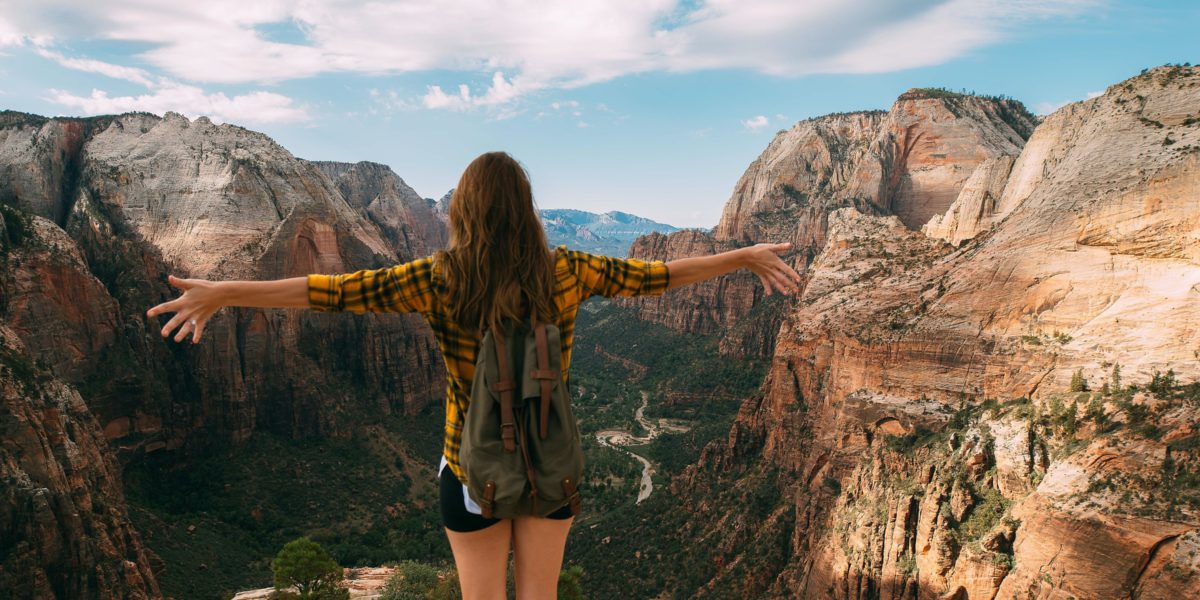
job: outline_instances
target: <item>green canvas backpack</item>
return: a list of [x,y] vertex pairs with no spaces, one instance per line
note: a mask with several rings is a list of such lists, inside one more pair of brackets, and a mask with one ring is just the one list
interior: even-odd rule
[[480,344],[460,452],[460,463],[465,471],[469,496],[480,506],[484,518],[512,518],[518,516],[546,516],[564,506],[569,506],[573,514],[579,515],[581,501],[578,487],[583,470],[583,455],[577,423],[571,411],[567,387],[562,379],[560,329],[552,323],[538,322],[532,311],[528,322],[506,319],[500,328],[486,331]]

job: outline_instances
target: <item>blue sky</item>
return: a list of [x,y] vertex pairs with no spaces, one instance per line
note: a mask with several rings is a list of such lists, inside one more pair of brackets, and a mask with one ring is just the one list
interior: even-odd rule
[[713,227],[739,176],[776,133],[799,120],[831,112],[887,107],[910,87],[934,86],[1013,96],[1039,115],[1098,93],[1144,68],[1167,63],[1200,62],[1200,3],[1099,0],[692,0],[580,0],[555,3],[515,0],[502,12],[483,0],[360,3],[347,0],[214,0],[193,8],[174,2],[8,1],[0,15],[0,107],[48,115],[90,115],[137,110],[182,112],[263,131],[301,158],[349,161],[370,160],[388,164],[423,196],[436,198],[452,187],[471,158],[488,150],[508,150],[530,170],[539,207],[626,211],[681,227]]

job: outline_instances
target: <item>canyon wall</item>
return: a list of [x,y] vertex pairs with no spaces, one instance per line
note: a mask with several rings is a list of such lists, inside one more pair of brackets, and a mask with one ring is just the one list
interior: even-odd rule
[[[803,276],[825,243],[830,212],[850,206],[866,214],[895,215],[914,230],[951,207],[972,182],[1017,157],[1037,122],[1020,103],[1009,99],[957,94],[934,89],[912,89],[900,96],[889,110],[840,113],[805,120],[778,134],[739,179],[717,225],[710,233],[687,231],[638,239],[631,248],[631,256],[664,260],[723,251],[760,242],[791,242],[794,249],[782,257]],[[747,356],[769,357],[787,302],[766,298],[757,277],[743,271],[653,298],[623,300],[624,304],[640,307],[643,317],[681,330],[698,333],[723,332],[722,351]]]
[[[964,183],[956,198],[948,193],[889,216],[848,206],[829,213],[822,249],[809,267],[806,289],[782,321],[767,379],[759,395],[744,403],[728,439],[712,445],[672,486],[689,510],[725,515],[695,535],[734,539],[718,551],[719,568],[697,595],[733,590],[754,596],[828,598],[1046,598],[1193,597],[1200,588],[1200,462],[1194,418],[1200,390],[1178,383],[1200,377],[1200,169],[1200,69],[1165,66],[1109,87],[1102,96],[1065,106],[1043,120],[1018,156],[980,157],[975,174],[954,170]],[[766,518],[750,522],[716,501],[722,490],[754,490],[765,481],[778,496]],[[791,533],[778,557],[743,565],[782,532]],[[929,179],[915,178],[913,188],[932,189]]]
[[[138,113],[82,119],[50,119],[7,111],[0,114],[0,191],[5,237],[0,263],[0,321],[31,364],[41,365],[56,384],[55,401],[70,409],[21,426],[54,441],[59,419],[71,417],[72,436],[88,440],[88,456],[61,455],[51,443],[27,448],[18,467],[41,493],[25,499],[21,487],[5,486],[14,538],[40,548],[28,566],[45,570],[38,597],[136,597],[157,594],[151,564],[125,520],[119,472],[148,453],[171,453],[170,462],[185,467],[190,459],[263,430],[287,437],[350,436],[357,419],[391,413],[414,414],[443,396],[445,383],[437,343],[419,315],[331,315],[289,310],[225,309],[211,319],[200,346],[164,340],[158,331],[170,316],[149,320],[144,311],[181,293],[166,283],[168,273],[185,278],[262,280],[389,266],[428,252],[446,241],[445,224],[388,168],[372,164],[313,163],[296,158],[262,134],[169,113],[162,118]],[[63,502],[86,502],[88,495],[103,500],[100,517],[83,516]],[[38,392],[6,388],[6,402],[50,403]],[[94,565],[104,571],[90,580],[79,572]]]

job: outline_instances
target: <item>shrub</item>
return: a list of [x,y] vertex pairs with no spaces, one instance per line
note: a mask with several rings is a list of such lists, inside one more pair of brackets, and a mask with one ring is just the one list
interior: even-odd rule
[[384,588],[379,600],[426,600],[432,598],[434,592],[439,586],[440,582],[437,569],[429,565],[413,561],[403,561],[398,566],[397,572],[390,577]]

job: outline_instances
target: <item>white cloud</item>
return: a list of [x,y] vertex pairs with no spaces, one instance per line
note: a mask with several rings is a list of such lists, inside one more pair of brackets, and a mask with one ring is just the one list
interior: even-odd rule
[[80,71],[97,73],[109,77],[128,81],[149,87],[155,87],[156,83],[151,74],[142,69],[123,66],[86,58],[71,58],[54,51],[43,48],[37,48],[36,51],[40,56],[53,60],[64,67]]
[[62,90],[52,89],[47,100],[65,106],[77,109],[87,115],[112,114],[133,111],[143,111],[160,114],[170,111],[178,112],[191,118],[206,116],[218,123],[228,121],[255,123],[291,122],[304,121],[310,118],[306,110],[293,104],[292,98],[275,93],[260,91],[229,97],[222,93],[206,93],[199,87],[171,83],[159,88],[150,93],[133,96],[109,96],[107,92],[94,89],[90,96],[78,96]]
[[[267,3],[225,0],[191,3],[126,0],[86,3],[75,0],[19,0],[0,17],[0,46],[33,39],[63,41],[84,38],[131,42],[149,47],[136,57],[165,75],[189,82],[233,84],[277,82],[332,72],[351,72],[373,75],[440,70],[478,74],[504,72],[511,78],[495,78],[482,96],[431,86],[421,103],[454,110],[510,103],[528,93],[545,88],[571,88],[640,72],[745,69],[786,77],[815,73],[872,73],[939,64],[984,45],[997,42],[1034,20],[1072,16],[1103,0],[710,0],[697,5],[679,0],[516,0],[500,3],[484,0],[403,1],[365,4],[352,0],[278,0]],[[297,43],[278,42],[261,32],[261,26],[295,26]]]
[[445,109],[461,111],[477,107],[489,107],[508,103],[527,91],[526,86],[521,86],[516,82],[505,79],[503,72],[497,71],[493,76],[491,85],[482,96],[473,96],[467,84],[459,84],[457,94],[447,94],[440,86],[434,85],[428,86],[427,92],[421,99],[422,103],[426,108],[437,109]]
[[763,115],[759,115],[749,119],[741,121],[741,123],[747,130],[756,131],[767,126],[769,122],[766,116]]

